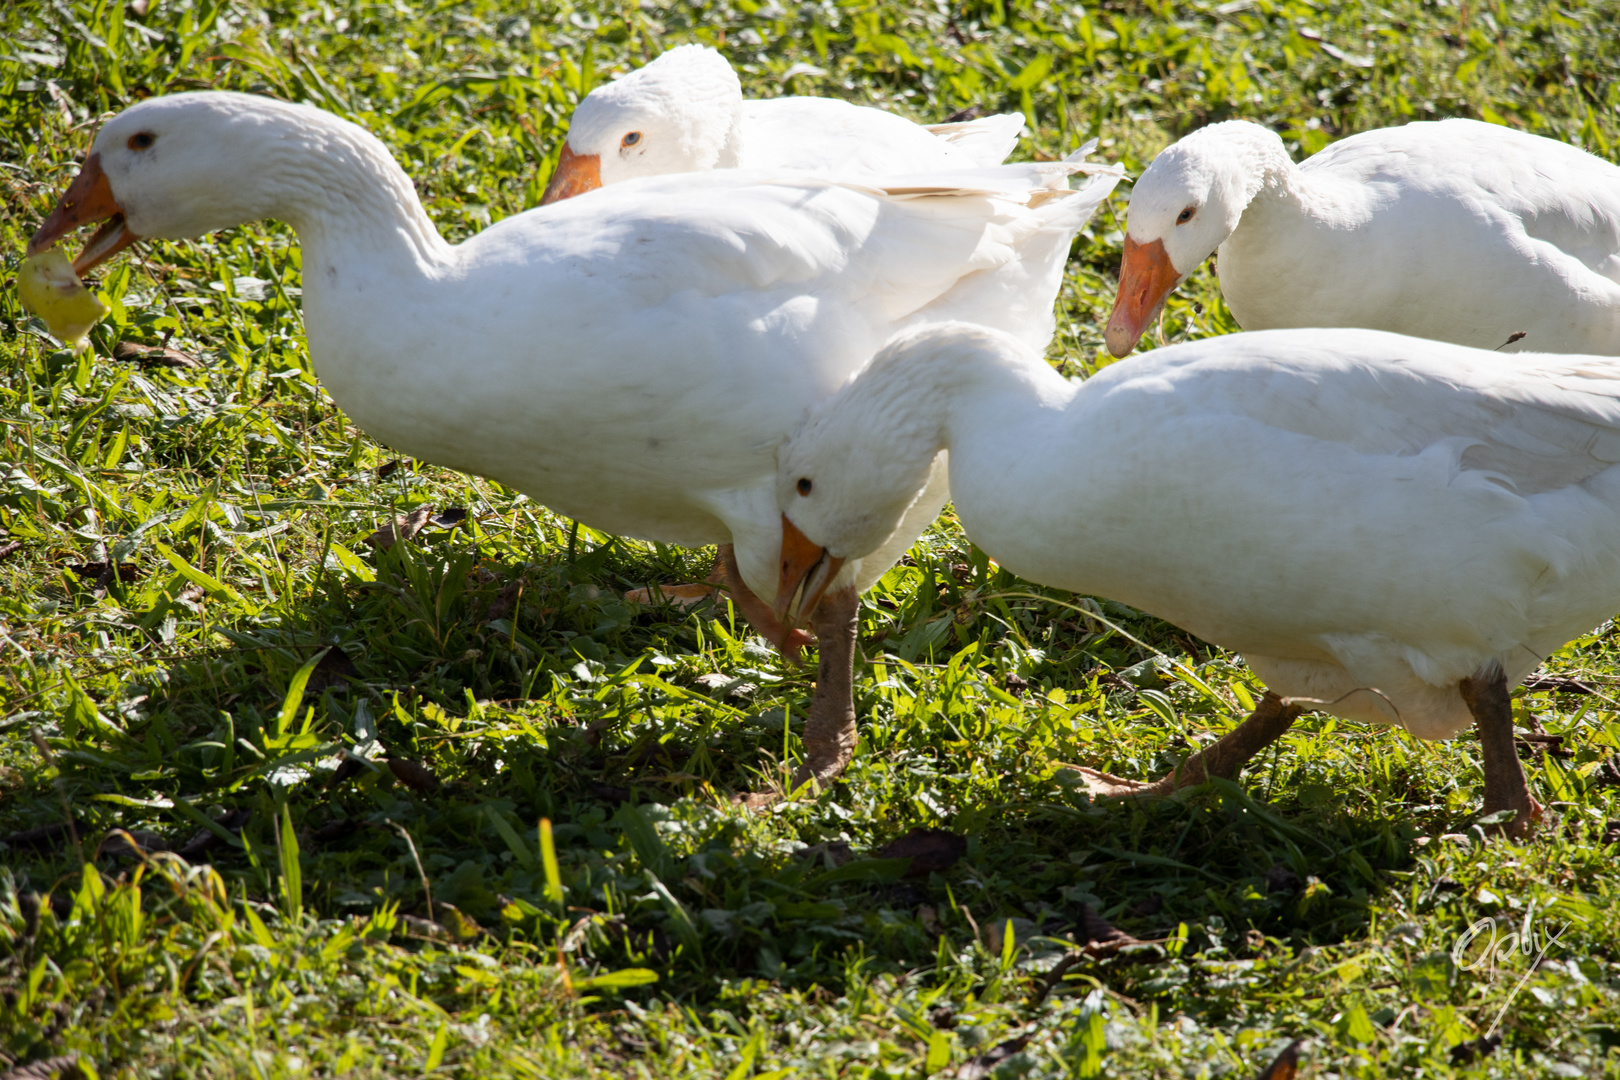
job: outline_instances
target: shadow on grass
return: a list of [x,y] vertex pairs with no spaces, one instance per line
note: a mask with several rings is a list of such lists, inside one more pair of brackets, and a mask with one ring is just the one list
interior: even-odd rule
[[[333,560],[313,591],[278,619],[216,629],[218,649],[154,672],[138,712],[109,720],[88,697],[63,719],[63,781],[86,837],[142,825],[139,843],[210,862],[251,897],[273,900],[279,887],[277,820],[284,805],[298,837],[307,904],[330,917],[394,906],[444,931],[556,944],[610,968],[650,967],[667,973],[661,993],[704,997],[729,978],[843,993],[852,955],[891,973],[929,967],[982,981],[1044,969],[1108,924],[1144,943],[1071,970],[1128,996],[1219,1019],[1249,990],[1254,959],[1355,938],[1366,932],[1368,898],[1409,861],[1413,823],[1284,800],[1268,805],[1242,786],[1222,780],[1166,801],[1094,804],[1053,763],[1065,731],[1090,719],[1011,697],[1000,684],[1048,685],[1080,669],[1096,709],[1146,739],[1135,760],[1151,772],[1170,735],[1108,666],[1142,657],[1096,627],[1043,656],[1019,631],[1020,612],[973,600],[1008,582],[946,550],[922,569],[934,607],[909,612],[894,640],[944,613],[950,661],[933,665],[879,653],[862,673],[863,754],[833,792],[751,814],[732,795],[765,785],[796,745],[812,669],[792,669],[745,633],[721,603],[690,612],[624,604],[623,587],[702,576],[703,559],[589,538],[573,564],[504,564],[453,538],[380,551],[366,561]],[[873,853],[914,824],[947,826],[966,839],[964,857],[941,871],[908,878],[908,863]],[[46,842],[16,868],[39,888],[74,872],[78,859]],[[554,903],[534,823],[552,821],[563,904]],[[52,792],[36,789],[28,817],[61,817]],[[1137,633],[1179,648],[1163,624],[1138,616]]]

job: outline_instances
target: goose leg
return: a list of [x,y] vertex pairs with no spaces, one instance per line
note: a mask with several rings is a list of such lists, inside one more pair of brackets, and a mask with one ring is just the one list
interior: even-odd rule
[[1165,796],[1180,788],[1203,783],[1210,775],[1234,779],[1246,763],[1282,735],[1305,710],[1301,707],[1268,691],[1252,713],[1237,727],[1214,743],[1190,757],[1168,775],[1150,783],[1129,780],[1086,767],[1071,766],[1082,775],[1090,792],[1095,796]]
[[825,595],[815,609],[813,623],[819,646],[819,665],[813,698],[805,723],[803,741],[806,757],[791,783],[794,790],[811,781],[822,787],[843,771],[852,758],[857,741],[856,719],[853,701],[853,662],[856,642],[859,602],[855,588],[849,587]]
[[1502,829],[1509,837],[1522,838],[1532,830],[1543,814],[1543,808],[1531,795],[1514,745],[1511,701],[1504,673],[1498,666],[1461,681],[1459,688],[1465,703],[1474,717],[1480,742],[1485,783],[1484,810],[1487,814],[1511,808],[1519,813]]

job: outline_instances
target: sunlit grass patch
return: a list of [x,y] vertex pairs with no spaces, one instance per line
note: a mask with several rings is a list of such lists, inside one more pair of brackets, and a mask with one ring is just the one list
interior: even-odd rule
[[[734,800],[791,776],[812,674],[775,656],[721,599],[684,609],[625,602],[626,589],[703,579],[711,556],[602,535],[486,481],[407,460],[361,433],[323,392],[302,340],[299,253],[289,229],[265,223],[182,244],[145,244],[99,277],[112,311],[77,358],[0,294],[0,653],[0,1053],[20,1065],[77,1053],[87,1075],[951,1076],[1252,1075],[1298,1037],[1321,1075],[1620,1075],[1613,856],[1620,687],[1611,625],[1550,658],[1547,671],[1579,680],[1521,693],[1516,708],[1550,735],[1525,762],[1558,824],[1530,846],[1487,843],[1478,823],[1478,747],[1307,717],[1242,777],[1156,804],[1091,804],[1067,763],[1151,778],[1236,723],[1261,691],[1241,662],[1131,608],[1032,587],[993,565],[946,516],[863,602],[858,700],[863,743],[845,780],[828,794],[750,813]],[[1057,157],[1092,135],[1134,174],[1168,141],[1201,123],[1240,115],[1270,124],[1302,155],[1343,134],[1400,121],[1463,114],[1566,139],[1612,157],[1620,125],[1614,5],[1008,4],[737,4],[518,9],[493,5],[254,4],[192,0],[136,5],[15,3],[0,13],[0,151],[5,277],[82,154],[98,117],[146,95],[217,86],[312,102],[366,125],[399,156],[445,236],[456,240],[538,201],[573,104],[594,85],[686,40],[723,44],[751,94],[827,93],[934,122],[968,105],[1025,111],[1033,129],[1019,156]],[[1097,370],[1124,219],[1119,199],[1076,241],[1049,360],[1071,377]],[[1209,266],[1171,297],[1161,336],[1171,342],[1235,330]],[[937,869],[884,852],[917,829],[951,833]],[[426,507],[422,532],[384,551],[367,538]],[[1548,947],[1538,968],[1508,932]]]

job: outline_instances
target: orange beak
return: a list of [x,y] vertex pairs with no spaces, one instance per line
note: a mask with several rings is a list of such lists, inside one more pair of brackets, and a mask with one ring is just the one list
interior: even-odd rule
[[539,204],[546,205],[602,187],[599,154],[581,155],[575,154],[565,141],[555,170]]
[[831,557],[827,550],[811,542],[784,514],[782,518],[783,535],[779,586],[773,612],[777,620],[791,629],[810,617],[832,580],[843,566],[845,559]]
[[1161,240],[1154,240],[1147,244],[1139,244],[1127,234],[1115,304],[1105,331],[1105,340],[1110,353],[1119,359],[1131,352],[1147,328],[1160,313],[1169,295],[1180,282],[1182,276],[1176,271]]
[[138,237],[127,228],[122,212],[99,162],[99,153],[91,153],[75,179],[28,243],[27,254],[32,256],[50,249],[61,237],[84,225],[106,220],[105,225],[94,234],[74,263],[74,271],[81,276],[97,265],[136,241]]

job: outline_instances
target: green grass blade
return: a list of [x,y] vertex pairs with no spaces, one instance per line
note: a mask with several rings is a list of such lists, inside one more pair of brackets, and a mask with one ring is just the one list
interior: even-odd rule
[[564,902],[564,893],[553,836],[551,820],[542,817],[538,828],[540,849],[544,875],[547,900],[560,907]]
[[294,926],[302,923],[303,909],[303,891],[299,844],[292,823],[290,809],[284,802],[280,813],[279,846],[282,904],[284,915]]

